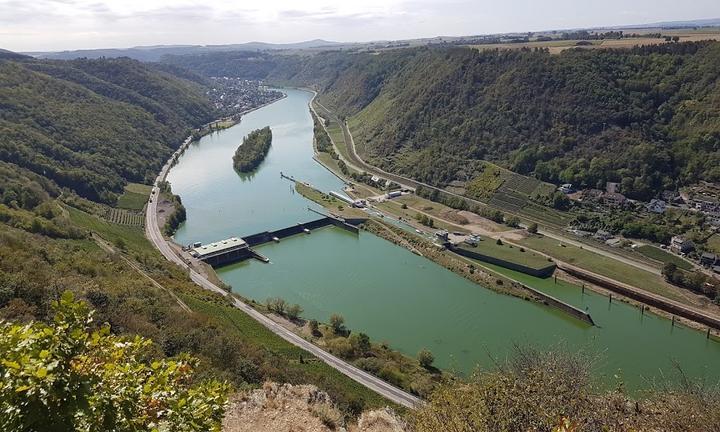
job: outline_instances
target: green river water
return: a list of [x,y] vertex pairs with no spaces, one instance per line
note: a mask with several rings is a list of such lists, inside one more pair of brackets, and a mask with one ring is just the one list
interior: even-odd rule
[[[687,374],[716,382],[720,377],[720,343],[706,339],[703,333],[680,326],[672,327],[670,321],[646,313],[643,317],[637,308],[588,292],[583,295],[577,286],[540,279],[497,267],[491,268],[589,311],[598,325],[594,328],[551,308],[495,293],[475,284],[427,260],[368,233],[356,235],[331,227],[258,248],[272,263],[248,261],[218,269],[219,276],[243,296],[260,301],[276,295],[304,307],[304,317],[327,321],[331,313],[342,313],[350,330],[366,332],[375,341],[386,341],[393,347],[413,357],[423,347],[434,352],[437,366],[467,374],[478,365],[486,366],[510,353],[514,344],[532,344],[538,347],[582,349],[598,356],[597,373],[609,387],[621,380],[631,391],[646,387],[652,379],[672,372],[672,362],[678,362]],[[342,182],[313,160],[312,139],[313,127],[308,105],[312,94],[297,90],[284,90],[289,97],[244,116],[240,125],[205,137],[188,149],[168,175],[174,192],[180,195],[187,210],[187,220],[174,237],[179,243],[206,242],[282,228],[319,217],[307,209],[316,205],[294,193],[292,183],[280,178],[280,171],[312,184],[323,191],[341,190]],[[232,156],[243,137],[252,130],[270,125],[274,140],[267,158],[253,175],[243,176],[233,171]]]

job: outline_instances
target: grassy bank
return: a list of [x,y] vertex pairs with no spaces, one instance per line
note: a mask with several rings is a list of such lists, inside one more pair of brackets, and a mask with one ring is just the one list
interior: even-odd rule
[[505,261],[516,264],[536,270],[543,270],[554,265],[544,256],[531,251],[528,251],[523,248],[519,248],[508,244],[498,243],[493,239],[485,237],[480,237],[480,241],[474,246],[464,243],[458,245],[459,248],[496,258]]
[[147,202],[149,198],[152,188],[151,186],[137,183],[129,183],[124,187],[124,191],[117,201],[116,207],[124,209],[137,210],[142,210]]
[[664,264],[669,262],[674,263],[677,267],[688,271],[693,269],[692,264],[685,260],[675,255],[664,250],[651,245],[644,245],[637,248],[637,251],[643,255],[654,260],[662,262]]
[[687,297],[680,294],[678,290],[668,285],[661,276],[645,271],[633,266],[560,241],[540,235],[532,235],[516,243],[546,254],[559,260],[610,278],[689,305],[698,306],[689,301]]

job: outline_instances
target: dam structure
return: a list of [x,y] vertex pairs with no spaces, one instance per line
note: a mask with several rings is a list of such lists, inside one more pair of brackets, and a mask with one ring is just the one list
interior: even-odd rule
[[251,248],[271,242],[278,242],[282,239],[301,234],[310,234],[312,230],[330,226],[335,226],[355,234],[359,233],[358,225],[363,223],[366,219],[357,219],[347,220],[331,215],[325,215],[315,210],[309,208],[309,210],[324,216],[308,222],[293,225],[276,231],[265,231],[241,238],[234,237],[204,245],[197,243],[190,248],[190,255],[214,267],[218,267],[249,259],[254,258],[266,263],[271,261]]

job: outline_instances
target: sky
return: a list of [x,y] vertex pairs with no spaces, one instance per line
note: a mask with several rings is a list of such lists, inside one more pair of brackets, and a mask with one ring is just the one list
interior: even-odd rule
[[256,41],[283,43],[320,39],[344,42],[403,39],[440,36],[455,36],[638,24],[665,21],[720,18],[720,0],[423,0],[172,0],[0,0],[0,48],[18,51],[49,51],[96,48],[117,48],[145,45],[204,44],[226,44]]

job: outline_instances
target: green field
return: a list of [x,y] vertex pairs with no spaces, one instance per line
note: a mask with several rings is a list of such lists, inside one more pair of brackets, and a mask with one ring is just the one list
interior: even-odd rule
[[476,247],[463,243],[459,244],[457,247],[470,251],[485,255],[538,270],[544,269],[554,264],[545,257],[533,252],[521,250],[521,248],[506,244],[498,245],[494,239],[483,237]]
[[664,263],[672,262],[680,268],[684,270],[692,270],[693,266],[687,261],[675,255],[664,250],[651,245],[644,245],[637,248],[638,251],[645,256],[654,260]]
[[118,198],[116,207],[124,209],[137,210],[142,210],[144,207],[152,190],[152,186],[135,183],[129,183],[125,188],[124,193]]
[[603,256],[559,241],[545,236],[535,235],[518,242],[520,244],[553,257],[559,260],[610,278],[666,297],[687,304],[691,303],[674,288],[668,285],[660,275],[651,273],[614,259]]
[[135,252],[148,251],[150,245],[145,237],[142,228],[115,224],[95,216],[69,206],[65,206],[72,222],[87,230],[97,233],[106,240],[112,243],[117,244],[121,243],[125,245],[128,250]]

